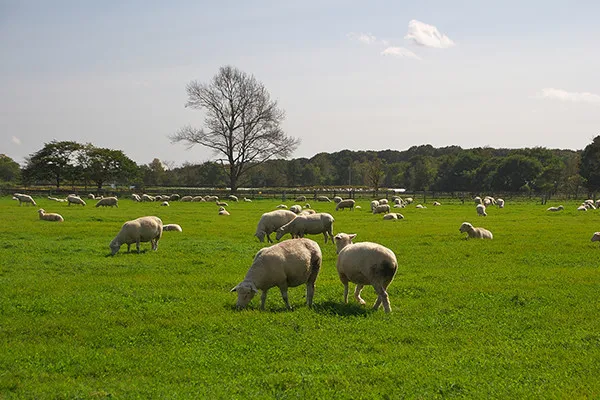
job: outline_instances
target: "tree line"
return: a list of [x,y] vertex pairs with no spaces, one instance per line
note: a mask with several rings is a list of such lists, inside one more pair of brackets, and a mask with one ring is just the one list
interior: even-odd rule
[[[516,149],[473,148],[465,149],[458,146],[435,148],[431,145],[413,146],[407,150],[359,151],[344,150],[332,153],[320,153],[310,158],[274,159],[255,164],[240,180],[241,187],[355,187],[362,187],[377,190],[381,188],[405,188],[412,191],[477,192],[564,193],[577,195],[578,191],[596,192],[600,187],[600,135],[582,151],[553,149],[541,147]],[[106,185],[133,186],[141,190],[151,187],[229,187],[228,165],[215,161],[171,167],[155,158],[150,164],[138,165],[120,150],[101,148],[72,141],[53,141],[45,144],[43,148],[27,157],[23,167],[5,155],[0,155],[0,179],[4,184],[25,185],[80,186],[102,188]]]

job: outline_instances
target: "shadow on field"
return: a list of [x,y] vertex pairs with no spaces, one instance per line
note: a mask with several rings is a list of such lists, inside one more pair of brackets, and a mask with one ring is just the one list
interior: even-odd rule
[[370,308],[365,308],[365,307],[355,303],[349,303],[347,304],[340,302],[325,301],[327,302],[312,305],[314,310],[314,311],[320,314],[340,316],[345,317],[356,316],[360,316],[365,317],[369,315],[375,311]]
[[120,251],[113,255],[112,253],[109,253],[105,255],[105,257],[128,256],[134,256],[132,255],[138,256],[147,252],[148,252],[148,249],[141,249],[139,254],[135,249],[129,252],[125,251]]

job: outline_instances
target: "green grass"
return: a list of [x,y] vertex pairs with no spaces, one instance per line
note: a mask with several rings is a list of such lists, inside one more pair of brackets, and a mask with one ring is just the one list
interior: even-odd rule
[[[565,203],[565,212],[547,213],[541,204],[508,202],[505,209],[488,209],[488,218],[477,217],[474,205],[445,202],[443,206],[419,210],[408,206],[401,221],[383,221],[381,215],[368,214],[368,201],[360,201],[363,210],[335,212],[332,204],[313,203],[316,209],[335,215],[334,232],[358,233],[356,241],[376,241],[395,251],[400,267],[389,289],[392,314],[341,301],[343,290],[335,269],[336,250],[320,236],[312,236],[323,248],[323,267],[318,278],[313,310],[304,306],[304,287],[292,288],[288,294],[294,311],[286,311],[277,288],[270,290],[265,311],[258,310],[258,295],[247,310],[235,311],[236,294],[228,291],[242,280],[256,252],[263,246],[253,236],[259,216],[279,204],[270,200],[230,204],[231,217],[218,216],[214,204],[173,202],[168,208],[155,203],[135,203],[123,198],[118,209],[68,206],[40,198],[38,207],[18,206],[18,202],[6,198],[0,199],[0,386],[0,398],[222,398],[336,398],[340,399],[419,398],[600,398],[600,247],[589,239],[600,227],[600,211],[576,212],[577,202]],[[165,232],[155,253],[143,242],[141,254],[126,252],[126,245],[112,258],[108,246],[124,221],[145,215],[157,215],[166,223],[180,223],[184,232]],[[493,231],[494,241],[464,240],[457,229],[464,220]],[[38,220],[37,207],[62,214],[66,221],[61,224]],[[366,287],[362,296],[372,305],[376,297],[372,287]]]

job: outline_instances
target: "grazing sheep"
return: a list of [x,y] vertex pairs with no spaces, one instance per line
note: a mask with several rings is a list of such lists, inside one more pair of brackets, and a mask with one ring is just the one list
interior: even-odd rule
[[64,222],[64,218],[60,215],[56,213],[45,213],[45,209],[40,209],[38,210],[39,218],[42,220],[49,221]]
[[91,193],[87,195],[88,199],[95,200],[96,198],[97,197],[93,194]]
[[181,202],[191,202],[193,201],[193,197],[189,195],[187,195],[182,197],[178,200]]
[[382,303],[386,313],[391,312],[387,288],[392,281],[396,273],[398,265],[394,252],[380,244],[369,242],[364,242],[353,244],[352,241],[357,235],[340,233],[334,237],[338,255],[336,265],[339,277],[344,287],[344,303],[348,302],[348,282],[356,283],[356,288],[353,295],[360,304],[366,304],[360,295],[364,285],[372,285],[378,296],[373,308],[377,310]]
[[547,211],[555,212],[560,211],[564,209],[564,206],[560,205],[557,207],[551,207],[547,208],[546,212]]
[[252,200],[248,198],[245,197],[243,198],[244,202],[252,202]]
[[19,201],[19,206],[21,206],[23,202],[24,203],[32,205],[37,206],[37,204],[34,199],[30,196],[25,194],[15,193],[12,198]]
[[477,205],[483,204],[483,203],[482,199],[478,196],[477,196],[473,199],[476,206]]
[[322,253],[317,243],[307,238],[295,240],[287,240],[262,249],[258,251],[243,281],[230,290],[238,294],[236,306],[239,310],[246,307],[258,291],[262,290],[260,309],[264,310],[268,290],[275,286],[279,288],[287,309],[291,309],[288,298],[288,287],[295,287],[306,283],[306,302],[308,307],[312,307],[316,280],[322,264]]
[[592,242],[600,241],[600,232],[595,232],[592,237],[591,239],[591,243]]
[[134,194],[131,195],[131,200],[132,200],[136,202],[140,202],[142,201],[140,196],[139,195],[134,193]]
[[390,209],[390,208],[389,204],[382,204],[384,205],[379,205],[374,208],[373,208],[372,212],[373,214],[384,213],[389,213]]
[[434,201],[433,204],[433,206],[441,206],[441,203],[437,201]]
[[155,216],[145,216],[124,223],[116,237],[111,241],[109,246],[113,255],[118,252],[122,244],[127,244],[127,250],[129,253],[131,244],[135,243],[138,254],[140,251],[140,242],[150,242],[152,249],[156,251],[158,246],[158,240],[162,237],[163,227],[162,220]]
[[427,207],[421,204],[418,204],[414,207],[417,209],[426,209]]
[[219,200],[219,197],[214,195],[207,195],[209,196],[205,196],[204,198],[206,202],[214,202]]
[[377,200],[379,201],[379,205],[386,204],[388,204],[388,200],[386,199],[379,199],[381,200]]
[[230,200],[237,202],[239,201],[238,197],[232,194],[230,195],[229,195],[226,197]]
[[402,219],[405,217],[401,214],[397,213],[387,213],[389,214],[385,214],[383,217],[384,220],[395,220]]
[[333,198],[333,202],[337,203],[336,204],[342,201],[342,198],[339,196],[334,196]]
[[294,214],[298,214],[302,211],[302,207],[299,205],[294,205],[289,208],[290,211],[296,213]]
[[337,203],[336,207],[336,211],[341,210],[345,209],[343,208],[348,208],[352,211],[353,211],[355,204],[355,200],[351,199],[346,199]]
[[145,202],[151,202],[155,200],[156,199],[152,196],[145,194],[144,193],[141,197],[142,201]]
[[180,195],[178,194],[172,194],[170,195],[168,200],[171,201],[179,201],[180,199]]
[[218,215],[230,215],[230,214],[224,207],[220,207],[218,213]]
[[266,236],[269,243],[273,242],[270,237],[271,232],[272,233],[295,218],[296,218],[296,214],[291,211],[285,210],[277,210],[262,214],[257,226],[255,235],[261,243],[264,242],[264,237]]
[[478,216],[487,216],[486,209],[486,207],[482,204],[478,204],[476,207],[476,209]]
[[101,206],[105,207],[109,206],[112,207],[117,207],[118,209],[118,201],[117,197],[107,197],[100,200],[96,203],[95,207],[99,207]]
[[370,206],[372,211],[378,206],[380,205],[379,201],[377,200],[373,200],[372,202],[371,200]]
[[288,207],[288,206],[284,204],[280,204],[275,207],[278,209],[287,209]]
[[316,213],[309,215],[300,215],[281,227],[276,232],[276,240],[280,240],[287,233],[291,234],[292,238],[302,238],[306,234],[317,234],[322,233],[327,244],[328,236],[333,240],[333,227],[334,217],[327,213]]
[[496,203],[499,209],[500,208],[504,208],[505,202],[503,199],[499,198],[496,201]]
[[406,204],[411,204],[413,202],[413,198],[409,197],[404,200]]
[[170,206],[170,205],[168,201],[164,201],[159,205],[163,206],[167,206],[166,207]]
[[84,206],[86,205],[86,202],[78,196],[71,194],[67,196],[67,201],[69,206],[72,204],[76,204]]
[[306,202],[306,196],[302,195],[300,196],[298,196],[295,200],[295,202]]
[[331,200],[326,196],[321,195],[316,197],[316,200],[320,202],[331,202]]
[[587,211],[588,209],[585,205],[581,205],[576,209],[579,211]]
[[163,225],[163,231],[175,231],[182,232],[182,229],[180,225],[176,224],[165,224],[167,225]]
[[317,212],[311,209],[305,209],[300,212],[300,215],[309,215],[314,214]]
[[216,205],[222,207],[228,207],[228,203],[220,201],[216,201]]
[[595,210],[596,208],[593,203],[586,202],[581,205],[583,205],[587,208],[590,209]]
[[467,222],[465,222],[460,225],[459,231],[464,233],[464,232],[468,233],[466,239],[470,238],[489,239],[493,239],[492,233],[488,230],[483,228],[477,227],[473,227],[473,225]]
[[192,197],[191,201],[194,202],[205,202],[205,200],[203,196],[195,196],[193,197]]

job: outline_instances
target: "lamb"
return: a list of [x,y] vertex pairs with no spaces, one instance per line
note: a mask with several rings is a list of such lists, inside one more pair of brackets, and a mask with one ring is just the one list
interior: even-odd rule
[[339,277],[344,287],[344,302],[348,303],[348,282],[356,283],[356,288],[353,295],[360,304],[366,304],[360,295],[364,285],[372,285],[378,296],[373,308],[377,310],[382,303],[386,313],[390,313],[391,309],[387,289],[396,274],[398,265],[394,251],[379,244],[370,242],[364,242],[353,244],[352,240],[356,237],[356,234],[339,233],[334,237],[338,255],[336,265]]
[[191,201],[194,202],[205,202],[205,201],[204,197],[200,196],[195,196],[191,198]]
[[193,201],[193,197],[189,195],[188,195],[181,197],[179,201],[182,202],[191,202]]
[[547,211],[555,212],[560,211],[564,209],[564,206],[560,205],[557,207],[551,207],[547,208],[546,212]]
[[333,202],[335,202],[337,204],[342,201],[342,198],[339,196],[334,196],[333,198]]
[[345,209],[343,208],[348,208],[352,211],[353,211],[355,204],[355,200],[351,199],[346,199],[337,203],[336,207],[336,211],[341,210]]
[[306,196],[302,195],[300,196],[298,196],[295,200],[295,202],[306,202]]
[[166,207],[170,206],[169,202],[167,201],[163,201],[161,204],[161,206],[166,206]]
[[322,202],[331,202],[331,200],[326,196],[320,195],[322,196],[317,196],[316,199],[317,201]]
[[140,196],[139,195],[134,193],[134,194],[131,195],[131,200],[132,200],[136,202],[140,202],[142,201]]
[[290,233],[293,238],[302,238],[306,234],[317,234],[322,233],[326,244],[329,236],[333,242],[333,227],[334,217],[327,213],[316,213],[309,215],[300,215],[278,229],[276,233],[276,240],[280,240],[285,234]]
[[217,206],[224,207],[228,207],[228,203],[219,201],[217,199],[216,204]]
[[37,204],[34,199],[30,196],[25,194],[17,193],[13,194],[13,199],[19,200],[19,204],[21,207],[22,203],[30,204],[36,206],[37,206]]
[[118,201],[117,197],[106,197],[97,202],[95,207],[99,207],[101,206],[106,207],[108,206],[113,207],[113,206],[118,208]]
[[434,201],[433,204],[433,206],[441,206],[441,203],[437,201]]
[[72,204],[78,204],[84,206],[86,205],[86,202],[78,196],[76,195],[71,194],[67,196],[67,201],[69,206]]
[[379,206],[380,205],[378,200],[372,200],[370,204],[372,212],[377,206]]
[[587,211],[587,207],[585,205],[581,205],[576,209],[579,211]]
[[218,213],[218,215],[230,215],[230,214],[224,207],[220,207]]
[[383,217],[384,220],[395,220],[402,219],[405,217],[401,214],[397,213],[387,213],[389,214],[385,214]]
[[154,201],[154,197],[146,194],[143,194],[141,198],[143,199],[141,200],[145,202],[147,201],[151,202]]
[[592,242],[600,241],[600,232],[595,232],[592,237],[591,239],[591,243]]
[[268,290],[275,286],[279,288],[284,302],[288,310],[292,309],[288,299],[288,287],[295,287],[306,283],[306,302],[308,307],[312,307],[316,280],[322,264],[322,253],[317,243],[307,238],[295,240],[287,240],[262,249],[258,251],[243,281],[230,290],[238,294],[236,306],[239,309],[245,308],[259,290],[262,290],[260,310],[264,310]]
[[299,205],[294,205],[289,208],[290,211],[296,213],[294,214],[298,214],[302,211],[302,207]]
[[178,194],[172,194],[170,195],[168,200],[171,201],[179,201],[181,196]]
[[499,198],[496,201],[496,203],[499,209],[500,208],[504,208],[505,202],[503,199]]
[[409,197],[404,200],[406,204],[411,204],[413,202],[413,198]]
[[374,208],[373,208],[372,212],[373,214],[384,213],[388,213],[390,212],[390,208],[389,204],[382,204],[384,205],[379,205]]
[[398,197],[393,200],[393,204],[395,205],[399,205],[401,206],[403,205],[403,201],[402,199]]
[[421,204],[418,204],[414,207],[417,209],[426,209],[427,207]]
[[284,204],[280,204],[275,207],[278,209],[287,209],[288,207],[288,206]]
[[483,204],[483,203],[482,199],[478,196],[477,196],[473,199],[476,206],[477,205]]
[[489,239],[493,239],[493,234],[488,230],[484,228],[477,227],[473,227],[473,225],[467,222],[465,222],[460,225],[459,231],[464,233],[464,232],[468,233],[466,239],[470,238]]
[[273,242],[269,235],[298,216],[291,211],[285,210],[276,210],[262,214],[257,226],[255,235],[261,243],[264,242],[264,237],[266,236],[269,243]]
[[109,246],[113,256],[118,252],[122,244],[127,244],[127,250],[129,253],[131,244],[135,243],[136,245],[137,252],[140,253],[140,242],[150,242],[152,249],[156,251],[158,246],[158,242],[162,235],[163,229],[163,224],[161,219],[155,216],[145,216],[124,223],[116,237],[111,241]]
[[42,220],[49,221],[64,222],[64,218],[60,215],[56,213],[45,213],[45,209],[40,209],[38,210],[39,218]]
[[250,199],[245,197],[243,198],[244,202],[252,202],[252,199]]
[[477,214],[480,216],[487,216],[486,209],[486,207],[482,204],[478,204],[476,207]]
[[227,198],[233,201],[237,202],[239,201],[238,197],[232,194],[228,196],[227,197]]
[[165,224],[167,225],[163,225],[163,231],[175,231],[182,232],[182,229],[180,225],[176,224]]
[[219,197],[214,195],[209,195],[204,197],[205,201],[210,202],[214,202],[219,200]]

